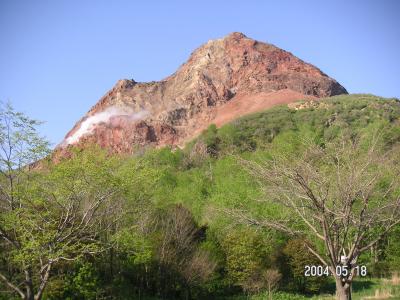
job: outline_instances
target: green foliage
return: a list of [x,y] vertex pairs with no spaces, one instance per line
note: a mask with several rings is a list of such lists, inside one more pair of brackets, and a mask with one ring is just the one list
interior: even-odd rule
[[386,260],[389,266],[389,270],[393,272],[400,272],[400,225],[399,225],[395,227],[395,229],[388,235],[387,242],[387,247],[385,250]]
[[227,274],[232,283],[246,288],[249,283],[253,278],[258,273],[266,266],[266,257],[265,248],[259,235],[258,235],[253,231],[249,229],[242,229],[240,230],[235,230],[227,234],[227,235],[223,242],[223,246],[226,254],[226,264]]
[[220,140],[217,134],[218,131],[216,126],[217,125],[213,124],[208,127],[208,129],[203,133],[204,137],[204,141],[207,147],[207,152],[211,154],[211,155],[215,155],[218,153]]
[[[15,230],[22,247],[15,249],[2,239],[0,243],[0,273],[7,273],[18,284],[24,281],[23,270],[28,266],[32,267],[34,286],[40,282],[40,261],[65,257],[79,262],[60,261],[53,267],[45,298],[50,299],[93,299],[98,298],[133,299],[159,298],[170,299],[203,299],[247,293],[256,293],[250,299],[268,299],[264,291],[262,273],[269,268],[279,269],[283,276],[280,291],[274,293],[274,299],[306,299],[303,295],[285,293],[281,290],[305,293],[320,292],[325,283],[321,278],[303,278],[304,265],[319,264],[299,242],[273,230],[260,233],[251,228],[238,226],[236,220],[223,212],[226,208],[247,209],[253,216],[266,219],[289,218],[288,212],[274,203],[264,205],[258,183],[242,168],[241,158],[259,162],[270,160],[273,155],[290,155],[294,161],[304,151],[306,142],[323,147],[342,136],[353,138],[359,134],[370,138],[377,132],[384,148],[398,153],[400,105],[398,101],[367,95],[344,95],[323,99],[307,108],[297,110],[282,106],[241,118],[220,128],[212,125],[182,150],[166,148],[149,150],[131,157],[120,158],[111,156],[95,147],[84,151],[73,150],[70,158],[55,165],[43,163],[43,168],[30,172],[16,167],[36,161],[47,154],[46,144],[35,131],[36,122],[5,107],[1,113],[2,121],[12,117],[17,120],[13,140],[16,145],[25,145],[23,155],[15,156],[9,164],[2,161],[1,170],[19,177],[19,186],[11,193],[22,207],[0,212],[0,227],[10,232]],[[58,224],[66,214],[65,207],[70,203],[75,203],[78,217],[100,197],[108,198],[96,211],[96,222],[90,223],[90,230],[81,231],[76,235],[72,222],[62,236],[70,234],[75,238],[67,242],[53,243],[59,234]],[[390,271],[400,270],[399,226],[379,246],[379,261],[375,268],[390,266]],[[10,191],[6,176],[0,179],[2,191]],[[5,126],[0,127],[0,142],[5,143]],[[382,190],[390,183],[390,171],[387,179],[379,183]],[[361,261],[370,264],[374,257],[366,255]],[[379,205],[380,201],[377,197],[371,199],[371,205]],[[6,286],[0,281],[0,289],[5,290]],[[2,205],[8,199],[1,196]],[[6,299],[17,294],[8,293]]]
[[289,288],[294,291],[299,291],[305,293],[314,293],[318,292],[323,288],[327,281],[327,277],[313,277],[315,276],[306,277],[304,276],[305,266],[316,266],[321,265],[320,261],[307,250],[304,244],[304,240],[295,239],[293,240],[289,240],[285,246],[283,252],[286,256],[288,260],[290,267],[290,274],[286,274],[291,278],[288,281]]
[[114,237],[118,244],[118,250],[124,253],[126,253],[128,262],[132,264],[149,264],[153,258],[154,253],[153,246],[149,238],[147,238],[142,233],[141,235],[138,229],[132,228],[126,227],[128,228],[121,229]]
[[264,149],[265,145],[270,143],[282,134],[292,133],[300,138],[304,138],[311,133],[316,139],[329,141],[346,132],[373,132],[372,128],[385,128],[386,141],[393,143],[399,140],[399,127],[400,105],[399,101],[392,99],[386,99],[370,95],[341,95],[321,100],[310,107],[296,110],[283,106],[279,106],[263,112],[243,117],[218,129],[211,127],[198,138],[208,141],[212,138],[219,155]]
[[0,169],[3,171],[17,170],[41,159],[50,153],[48,141],[39,135],[38,126],[42,124],[42,122],[32,119],[20,112],[15,111],[10,103],[6,104],[0,103],[0,143],[2,150],[2,158],[0,161]]
[[98,285],[98,277],[95,273],[95,270],[92,265],[88,263],[84,263],[79,269],[72,281],[73,286],[72,287],[77,293],[76,297],[81,297],[84,299],[97,299],[98,290],[97,292]]

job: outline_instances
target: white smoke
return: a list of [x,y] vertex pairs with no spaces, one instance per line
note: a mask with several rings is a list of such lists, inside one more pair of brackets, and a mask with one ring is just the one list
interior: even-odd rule
[[73,144],[79,141],[80,138],[84,135],[92,133],[94,129],[96,124],[109,122],[112,117],[119,116],[127,117],[131,120],[134,121],[142,119],[150,113],[148,111],[144,110],[137,112],[135,112],[132,108],[128,107],[122,107],[112,106],[105,109],[105,110],[87,118],[80,125],[79,129],[76,131],[63,142],[63,145]]

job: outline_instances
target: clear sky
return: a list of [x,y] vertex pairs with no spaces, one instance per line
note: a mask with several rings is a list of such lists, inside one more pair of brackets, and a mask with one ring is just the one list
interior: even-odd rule
[[0,101],[9,101],[19,110],[34,118],[46,121],[41,130],[54,145],[61,141],[65,134],[118,79],[127,78],[142,81],[160,80],[175,71],[189,56],[193,50],[210,39],[218,38],[234,31],[240,31],[252,38],[274,44],[315,65],[345,86],[350,93],[370,93],[387,97],[400,97],[400,1],[393,0],[337,1],[306,0],[278,1],[240,1],[230,0],[172,1],[68,0],[64,1],[18,0],[0,0]]

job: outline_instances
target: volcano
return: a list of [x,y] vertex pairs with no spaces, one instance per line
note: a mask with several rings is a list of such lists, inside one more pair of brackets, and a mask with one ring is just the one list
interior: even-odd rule
[[345,88],[314,66],[301,60],[292,54],[273,45],[257,41],[247,37],[243,33],[234,32],[220,39],[211,40],[194,51],[188,60],[175,73],[160,81],[142,83],[127,79],[119,80],[114,87],[95,104],[81,120],[77,122],[56,149],[63,150],[76,146],[82,147],[93,142],[114,153],[133,153],[139,146],[150,146],[159,147],[167,145],[182,146],[195,137],[211,124],[222,125],[244,115],[264,110],[279,104],[286,104],[303,99],[314,99],[348,93]]

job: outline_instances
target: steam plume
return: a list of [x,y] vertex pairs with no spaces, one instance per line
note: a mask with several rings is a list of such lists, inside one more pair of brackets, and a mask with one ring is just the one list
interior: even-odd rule
[[80,125],[79,129],[70,136],[63,141],[62,146],[65,146],[69,144],[73,144],[79,141],[79,140],[83,135],[90,134],[93,130],[96,124],[109,122],[111,117],[118,116],[122,116],[127,117],[131,120],[134,121],[142,119],[150,113],[148,111],[144,110],[137,112],[135,112],[132,108],[128,107],[122,107],[112,106],[105,109],[105,110],[87,118]]

